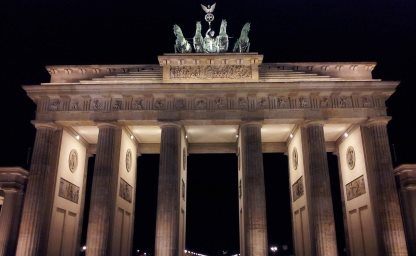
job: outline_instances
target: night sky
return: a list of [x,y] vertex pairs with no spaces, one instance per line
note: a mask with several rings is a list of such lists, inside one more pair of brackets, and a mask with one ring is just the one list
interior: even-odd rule
[[[186,37],[192,38],[196,21],[203,20],[204,14],[200,6],[201,1],[189,0],[182,1],[82,0],[41,0],[35,1],[15,0],[0,2],[1,83],[0,115],[1,119],[0,166],[22,166],[27,168],[34,140],[35,130],[29,121],[35,118],[35,107],[20,86],[48,82],[49,76],[43,66],[58,64],[130,64],[157,63],[157,55],[173,52],[174,38],[172,24],[180,25]],[[252,23],[250,35],[251,50],[264,54],[264,62],[347,61],[375,61],[379,64],[373,72],[375,78],[401,81],[396,93],[387,102],[388,112],[393,118],[388,127],[395,166],[404,163],[416,163],[416,134],[415,94],[416,80],[414,76],[416,49],[416,0],[381,1],[373,0],[298,0],[284,1],[260,0],[254,1],[218,0],[213,27],[218,31],[221,19],[225,18],[228,22],[227,32],[231,36],[238,37],[242,26],[247,20]],[[237,159],[235,155],[226,154],[214,155],[190,155],[188,167],[187,248],[214,255],[224,250],[234,254],[238,251]],[[264,154],[267,209],[270,244],[286,244],[291,247],[291,228],[287,157],[282,154]],[[153,251],[157,189],[158,155],[145,155],[138,158],[138,184],[134,249]],[[341,250],[343,246],[341,208],[336,202],[339,192],[336,157],[329,154],[339,243]],[[213,4],[210,0],[203,4]]]

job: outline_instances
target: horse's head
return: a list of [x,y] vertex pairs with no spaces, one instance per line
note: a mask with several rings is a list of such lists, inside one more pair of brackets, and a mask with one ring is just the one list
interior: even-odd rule
[[198,21],[196,23],[196,33],[200,33],[202,29],[201,23],[202,22]]
[[178,25],[175,24],[173,27],[173,30],[174,34],[177,38],[182,37],[183,37],[183,35],[181,29]]
[[248,36],[248,34],[250,30],[250,24],[248,21],[243,27],[241,32],[241,36]]
[[226,33],[227,23],[227,22],[224,18],[221,23],[220,30],[220,34]]

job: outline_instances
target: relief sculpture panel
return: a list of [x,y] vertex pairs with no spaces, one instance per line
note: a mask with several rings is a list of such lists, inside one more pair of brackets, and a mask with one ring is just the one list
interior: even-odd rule
[[349,201],[362,195],[366,193],[366,190],[363,176],[360,176],[346,185],[347,201]]
[[59,191],[58,196],[77,204],[78,204],[80,187],[79,187],[72,183],[62,178],[60,178],[60,180]]

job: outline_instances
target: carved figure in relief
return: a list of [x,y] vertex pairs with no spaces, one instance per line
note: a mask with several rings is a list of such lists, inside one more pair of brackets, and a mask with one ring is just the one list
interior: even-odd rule
[[249,52],[250,46],[250,44],[248,34],[250,30],[250,24],[248,21],[243,27],[239,38],[234,45],[233,52],[238,52],[242,53],[245,52]]
[[185,38],[180,27],[176,24],[173,26],[174,34],[176,37],[175,45],[174,47],[175,53],[188,53],[192,52],[192,48],[190,44]]
[[204,42],[204,40],[201,32],[202,30],[201,22],[199,21],[197,22],[196,23],[196,29],[195,34],[193,38],[193,46],[196,53],[200,53],[204,52],[203,46]]
[[227,22],[224,18],[221,23],[219,35],[217,36],[218,52],[227,52],[229,44],[229,38],[226,31],[227,26]]

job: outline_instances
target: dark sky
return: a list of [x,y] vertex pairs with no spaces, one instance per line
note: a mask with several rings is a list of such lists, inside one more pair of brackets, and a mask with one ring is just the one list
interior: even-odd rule
[[[35,132],[29,121],[34,119],[34,107],[21,88],[21,84],[37,84],[48,81],[48,73],[44,70],[44,65],[63,64],[100,64],[157,63],[157,55],[173,51],[174,38],[171,26],[176,23],[182,27],[186,37],[193,37],[195,20],[203,20],[204,14],[199,5],[201,1],[189,0],[182,1],[74,0],[41,0],[35,1],[15,0],[0,2],[0,43],[2,64],[0,82],[1,147],[0,166],[20,165],[26,167]],[[240,1],[239,0],[217,1],[214,27],[218,29],[220,20],[226,18],[228,22],[228,34],[237,38],[243,24],[248,20],[252,23],[250,35],[252,50],[264,54],[264,62],[307,61],[375,61],[379,63],[373,74],[375,78],[401,81],[396,93],[388,100],[388,112],[393,118],[389,126],[390,143],[395,150],[394,165],[416,161],[416,151],[412,149],[416,143],[415,90],[416,82],[414,75],[416,51],[416,0],[340,0]],[[187,248],[208,252],[214,252],[223,249],[236,250],[238,246],[237,209],[236,202],[228,199],[234,198],[237,190],[235,167],[236,157],[231,155],[191,155],[189,159],[188,237]],[[265,154],[266,184],[270,243],[290,243],[290,223],[286,156],[277,154]],[[139,208],[135,218],[141,230],[136,230],[136,246],[152,251],[154,218],[153,214],[158,165],[156,156],[142,156],[138,162],[147,168],[138,177],[138,198],[143,198],[145,207]],[[214,162],[222,162],[224,167],[212,166]],[[215,180],[212,173],[224,177]],[[208,208],[200,202],[207,202],[212,205]],[[212,222],[208,215],[215,216],[216,222]],[[203,4],[213,4],[209,0]]]

